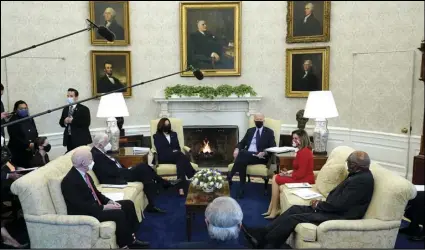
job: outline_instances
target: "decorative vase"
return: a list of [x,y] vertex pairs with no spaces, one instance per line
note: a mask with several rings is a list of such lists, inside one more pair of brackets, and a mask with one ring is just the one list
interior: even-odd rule
[[214,192],[214,188],[210,188],[204,187],[201,189],[206,193],[210,193]]

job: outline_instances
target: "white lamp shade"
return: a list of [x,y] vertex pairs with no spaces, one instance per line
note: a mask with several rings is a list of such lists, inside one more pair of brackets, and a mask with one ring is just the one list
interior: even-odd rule
[[337,117],[339,115],[336,107],[333,95],[331,91],[310,91],[305,108],[304,117],[309,118],[323,119]]
[[122,93],[114,93],[106,95],[105,95],[101,97],[97,113],[97,117],[105,118],[114,117],[120,117],[129,116],[129,114],[125,100]]

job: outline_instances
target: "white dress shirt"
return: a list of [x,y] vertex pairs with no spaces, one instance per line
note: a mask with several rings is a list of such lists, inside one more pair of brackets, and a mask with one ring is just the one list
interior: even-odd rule
[[262,135],[262,133],[263,127],[259,128],[256,128],[256,130],[253,137],[251,141],[251,143],[248,149],[249,152],[253,152],[257,153],[258,152],[256,144],[257,140],[256,135],[257,137],[257,131],[259,130],[260,135]]
[[165,136],[169,143],[171,144],[171,141],[170,134],[164,133]]

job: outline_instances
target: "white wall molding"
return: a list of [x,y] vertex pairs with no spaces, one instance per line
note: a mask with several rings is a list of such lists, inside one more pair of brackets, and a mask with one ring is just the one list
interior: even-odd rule
[[[329,127],[328,152],[331,152],[335,147],[344,145],[368,152],[372,159],[388,169],[392,170],[404,177],[410,180],[412,179],[413,157],[419,154],[420,142],[420,136],[415,135],[411,136],[387,133],[376,131],[352,130],[348,128],[334,127]],[[45,136],[49,139],[52,149],[50,153],[51,160],[65,153],[66,149],[62,144],[63,133],[58,133],[44,134],[39,136]],[[137,126],[124,126],[127,135],[139,135],[150,136],[150,125],[139,125]],[[288,134],[297,129],[296,124],[283,124],[281,128],[281,134]],[[91,129],[92,136],[107,129],[105,127]],[[312,136],[314,126],[307,126],[306,131]]]

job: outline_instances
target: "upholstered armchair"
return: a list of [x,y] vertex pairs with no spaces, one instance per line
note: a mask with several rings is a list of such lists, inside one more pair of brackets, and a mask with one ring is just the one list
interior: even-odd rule
[[[157,131],[157,125],[160,119],[150,120],[151,146],[152,144],[151,152],[154,156],[154,160],[153,164],[156,171],[158,175],[163,176],[173,176],[177,175],[177,169],[175,164],[158,164],[158,157],[154,142],[153,136]],[[191,148],[187,146],[184,146],[183,124],[181,119],[173,118],[167,118],[170,120],[172,129],[174,131],[177,133],[182,152],[186,154],[190,158],[192,166],[196,170],[198,170],[198,165],[193,162],[193,158],[191,154]]]
[[[269,178],[273,175],[273,171],[270,168],[272,164],[276,163],[276,158],[275,154],[272,154],[267,164],[263,164],[247,165],[247,172],[248,182],[250,182],[250,176],[258,177],[262,177],[265,183],[264,187],[265,189],[264,193],[267,195]],[[269,118],[265,118],[264,126],[269,128],[273,130],[275,138],[276,144],[278,147],[280,142],[281,121]],[[249,128],[255,127],[254,119],[252,115],[249,120]],[[232,170],[234,163],[228,165],[228,171],[230,172]]]

